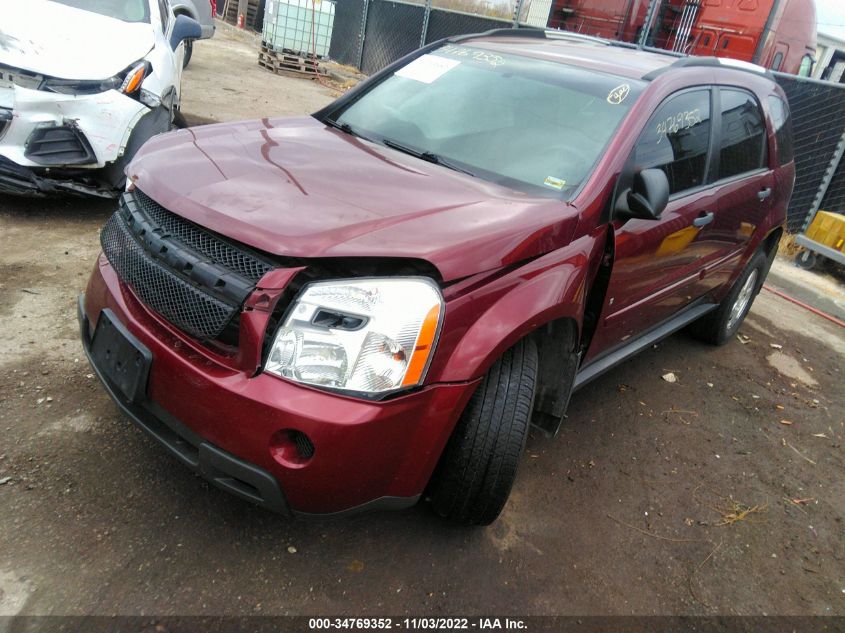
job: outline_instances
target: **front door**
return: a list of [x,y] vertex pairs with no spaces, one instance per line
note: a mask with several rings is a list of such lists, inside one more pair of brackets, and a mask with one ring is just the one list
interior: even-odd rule
[[661,168],[668,176],[671,194],[669,204],[659,220],[632,219],[625,221],[614,220],[615,249],[613,266],[601,318],[586,357],[587,362],[626,343],[631,338],[657,325],[700,296],[699,271],[709,262],[717,260],[723,253],[707,239],[702,239],[702,233],[715,219],[718,206],[717,194],[707,183],[710,166],[712,91],[707,88],[696,88],[675,94],[664,101],[646,125],[635,146],[631,164],[634,172],[649,168]]

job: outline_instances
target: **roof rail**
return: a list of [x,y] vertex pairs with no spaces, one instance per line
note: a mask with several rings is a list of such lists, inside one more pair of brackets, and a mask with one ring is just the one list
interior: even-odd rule
[[447,39],[452,42],[458,42],[470,39],[485,37],[532,37],[541,39],[545,39],[546,35],[543,29],[532,27],[527,27],[523,28],[502,28],[494,29],[484,32],[459,35]]
[[610,40],[596,36],[592,36],[584,34],[568,31],[556,29],[545,29],[544,34],[547,39],[567,40],[572,40],[598,43],[606,45],[611,45],[615,43]]
[[684,56],[679,59],[670,65],[653,71],[644,76],[643,79],[650,80],[668,70],[675,68],[704,67],[720,67],[747,72],[767,77],[773,80],[775,79],[771,71],[761,66],[740,60],[728,58],[696,56]]
[[682,54],[655,48],[641,46],[637,44],[604,38],[558,29],[543,29],[536,27],[522,27],[520,28],[500,28],[478,33],[459,35],[447,39],[452,42],[456,42],[485,37],[528,37],[540,39],[566,40],[588,42],[610,46],[639,50],[645,50],[649,52],[664,54],[681,58]]
[[764,76],[774,80],[774,76],[770,70],[758,65],[730,58],[691,56],[679,52],[587,35],[569,31],[554,29],[544,29],[533,27],[501,28],[480,33],[461,35],[449,39],[449,41],[458,42],[476,38],[489,37],[527,37],[540,39],[565,40],[594,43],[609,46],[639,50],[647,52],[677,58],[674,62],[664,67],[655,70],[643,76],[643,80],[651,80],[670,69],[688,67],[723,67],[752,73]]

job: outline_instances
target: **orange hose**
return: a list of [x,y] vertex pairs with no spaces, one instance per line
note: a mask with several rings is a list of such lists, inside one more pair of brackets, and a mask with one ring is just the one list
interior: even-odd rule
[[772,293],[805,309],[816,315],[828,320],[841,327],[845,327],[845,322],[827,313],[817,309],[799,300],[773,288],[768,285],[764,284],[763,288]]
[[[315,24],[316,10],[316,0],[311,0],[312,17],[311,24],[312,46],[311,53],[315,62],[315,70],[317,65],[316,40]],[[324,87],[337,92],[336,88],[326,83],[322,78],[319,72],[316,72],[315,75],[317,82]]]

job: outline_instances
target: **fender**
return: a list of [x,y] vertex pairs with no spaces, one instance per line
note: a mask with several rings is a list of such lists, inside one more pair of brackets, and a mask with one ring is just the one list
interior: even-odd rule
[[591,279],[596,267],[592,265],[603,252],[606,233],[603,229],[578,238],[566,246],[513,269],[492,282],[479,286],[475,278],[448,288],[444,291],[446,312],[441,343],[429,373],[430,382],[464,382],[482,376],[502,353],[522,338],[546,324],[559,319],[572,319],[576,328],[576,341],[581,329],[585,305]]

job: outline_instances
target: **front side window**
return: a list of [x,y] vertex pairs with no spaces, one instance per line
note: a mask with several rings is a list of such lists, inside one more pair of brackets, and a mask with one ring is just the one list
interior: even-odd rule
[[663,102],[649,121],[638,140],[635,149],[635,171],[657,167],[665,172],[669,180],[671,193],[676,194],[703,185],[706,177],[707,158],[711,135],[710,108],[710,90],[702,89],[678,94]]
[[776,96],[769,96],[768,100],[777,142],[779,164],[783,165],[792,161],[794,156],[791,116],[787,103],[782,99]]
[[762,112],[755,97],[748,92],[721,88],[721,141],[719,151],[719,179],[728,178],[758,169],[765,165],[766,155],[766,127]]
[[448,44],[405,65],[342,110],[329,114],[328,119],[374,142],[408,148],[431,159],[433,155],[476,176],[531,194],[558,198],[571,196],[592,170],[619,125],[645,86],[643,82],[552,62],[471,46]]
[[150,23],[150,18],[148,0],[51,0],[56,3],[92,12],[127,22],[137,22]]
[[165,0],[158,0],[159,8],[162,26],[162,31],[166,34],[168,27],[169,23],[170,11],[168,2]]

